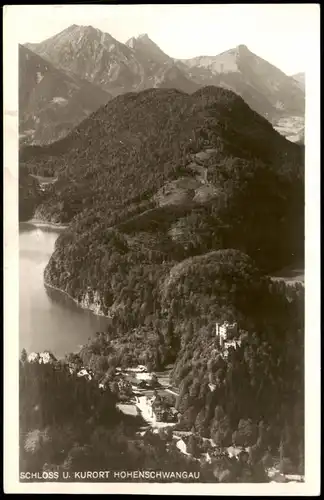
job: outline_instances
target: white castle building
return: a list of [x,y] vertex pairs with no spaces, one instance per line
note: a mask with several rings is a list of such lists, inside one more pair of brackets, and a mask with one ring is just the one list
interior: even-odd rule
[[225,322],[221,324],[217,322],[216,325],[216,329],[215,334],[217,339],[218,337],[221,346],[223,346],[225,341],[227,340],[228,336],[231,338],[237,337],[238,333],[238,326],[237,322],[231,323],[230,323],[226,321]]
[[239,330],[237,322],[231,323],[225,322],[221,324],[216,323],[216,337],[222,350],[221,354],[223,358],[227,359],[229,352],[229,348],[232,347],[235,349],[241,345],[241,341],[239,337]]

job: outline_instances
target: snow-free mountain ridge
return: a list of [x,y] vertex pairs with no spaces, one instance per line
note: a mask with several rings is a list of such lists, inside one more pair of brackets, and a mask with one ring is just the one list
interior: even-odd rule
[[190,94],[207,85],[220,86],[232,90],[243,98],[250,107],[275,125],[284,117],[304,117],[305,96],[300,84],[293,78],[250,51],[246,45],[242,44],[215,56],[201,56],[188,59],[174,59],[165,53],[146,33],[130,38],[124,45],[109,34],[90,26],[79,26],[74,24],[56,35],[40,43],[26,44],[26,46],[59,69],[70,75],[74,75],[95,85],[115,96],[129,92],[136,92],[149,88],[173,88]]

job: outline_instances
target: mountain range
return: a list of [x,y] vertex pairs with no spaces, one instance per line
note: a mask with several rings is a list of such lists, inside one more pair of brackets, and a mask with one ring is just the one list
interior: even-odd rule
[[81,26],[73,25],[57,35],[37,44],[27,44],[28,48],[39,54],[43,58],[50,61],[62,70],[71,72],[101,87],[114,95],[131,91],[138,91],[153,87],[164,88],[170,86],[188,92],[197,90],[198,86],[190,80],[179,70],[174,61],[161,51],[146,35],[135,39],[131,39],[125,44],[119,42],[110,35],[90,26]]
[[[218,55],[211,57],[204,56],[186,60],[176,60],[166,54],[145,34],[130,39],[124,44],[118,41],[109,34],[89,26],[72,25],[60,33],[40,43],[27,43],[24,48],[37,54],[40,58],[38,64],[47,65],[65,87],[74,85],[73,101],[62,118],[57,110],[53,120],[53,98],[56,98],[56,108],[65,101],[57,99],[61,97],[70,101],[66,90],[64,95],[40,95],[41,108],[33,116],[32,103],[29,107],[27,98],[21,100],[20,108],[21,118],[20,123],[21,133],[25,135],[25,141],[34,142],[48,142],[62,136],[69,127],[68,123],[74,125],[80,121],[80,111],[75,109],[75,103],[80,103],[82,115],[89,114],[111,96],[115,96],[129,92],[136,92],[150,88],[173,88],[190,94],[207,85],[214,85],[228,88],[241,96],[249,106],[274,124],[280,119],[292,116],[302,117],[304,113],[305,99],[303,90],[294,78],[286,75],[280,70],[249,51],[247,47],[242,45]],[[39,95],[39,89],[35,90],[35,77],[27,77],[21,76],[22,95],[30,95],[33,104],[34,94]],[[37,74],[36,63],[30,56],[29,60],[21,54],[20,74]],[[43,120],[51,122],[45,128],[54,129],[53,136],[40,132]],[[34,124],[39,119],[40,128]],[[62,130],[58,130],[62,121]],[[88,100],[84,102],[85,93]],[[89,87],[84,87],[86,81]],[[45,107],[45,113],[41,112]]]
[[202,85],[211,85],[223,86],[232,90],[239,95],[256,111],[271,121],[275,120],[283,116],[292,115],[301,116],[304,112],[304,95],[293,77],[288,76],[277,68],[253,53],[243,44],[235,48],[213,57],[204,56],[178,61],[181,68],[186,67],[187,73],[193,80]]

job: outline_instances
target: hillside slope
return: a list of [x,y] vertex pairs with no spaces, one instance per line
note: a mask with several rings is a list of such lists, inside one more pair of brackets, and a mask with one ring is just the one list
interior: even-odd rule
[[[246,251],[250,244],[252,253],[258,252],[258,239],[264,240],[270,254],[272,249],[279,256],[283,242],[274,233],[287,230],[291,235],[296,229],[289,224],[290,217],[300,218],[303,195],[303,148],[288,142],[274,130],[270,124],[247,106],[242,99],[229,90],[213,87],[206,87],[191,96],[174,90],[147,90],[137,94],[127,94],[116,98],[92,115],[64,139],[46,147],[34,147],[22,149],[20,161],[21,168],[35,174],[58,175],[58,180],[52,187],[45,202],[38,210],[39,215],[57,222],[65,222],[80,214],[79,220],[86,219],[91,212],[104,219],[109,226],[126,221],[132,217],[148,211],[147,217],[142,215],[139,224],[148,225],[159,215],[155,225],[167,225],[170,218],[177,219],[174,209],[175,204],[183,216],[194,207],[210,207],[217,212],[222,211],[223,224],[232,227],[230,241],[256,223],[257,229],[246,235],[245,241],[240,243]],[[295,245],[298,231],[287,246],[283,251],[286,256],[290,245]],[[249,207],[251,199],[255,200],[255,206]]]
[[300,72],[291,76],[297,81],[300,86],[300,87],[304,92],[305,90],[305,74],[304,72]]
[[57,69],[53,65],[20,44],[19,49],[19,125],[20,139],[22,143],[45,143],[54,141],[65,135],[92,112],[108,102],[111,96],[100,88],[78,78],[67,74]]
[[143,68],[144,79],[137,90],[143,90],[147,88],[174,88],[187,93],[192,93],[198,89],[200,85],[194,82],[186,76],[186,72],[181,71],[172,58],[166,54],[149,38],[146,33],[137,37],[133,37],[125,43],[132,49],[137,59],[141,64]]
[[[303,258],[304,188],[303,147],[290,143],[234,93],[223,88],[206,87],[191,95],[174,90],[154,89],[118,96],[83,122],[65,138],[46,147],[29,147],[22,151],[20,161],[22,171],[41,173],[44,167],[59,177],[37,209],[37,216],[56,221],[71,221],[68,229],[60,234],[44,274],[45,283],[65,291],[83,307],[107,316],[107,330],[90,341],[83,351],[83,358],[102,366],[130,366],[144,363],[158,370],[174,363],[171,382],[180,388],[177,404],[181,417],[178,427],[213,438],[219,447],[234,445],[252,446],[248,459],[254,462],[279,456],[283,466],[303,467],[303,287],[290,288],[279,282],[274,283],[264,274]],[[215,336],[215,323],[238,322],[240,329],[239,348],[229,347],[226,355]]]

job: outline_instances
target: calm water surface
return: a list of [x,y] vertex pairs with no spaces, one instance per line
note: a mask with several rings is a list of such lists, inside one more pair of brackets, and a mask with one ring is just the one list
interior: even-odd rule
[[75,351],[92,336],[98,331],[103,330],[107,322],[105,318],[95,316],[91,312],[83,310],[64,294],[45,287],[43,280],[43,272],[54,249],[55,242],[61,230],[35,226],[29,223],[21,223],[19,229],[19,240],[20,284],[19,296],[20,304],[19,309],[20,349],[25,348],[28,352],[35,351],[50,350],[58,357],[64,356],[66,353]]

